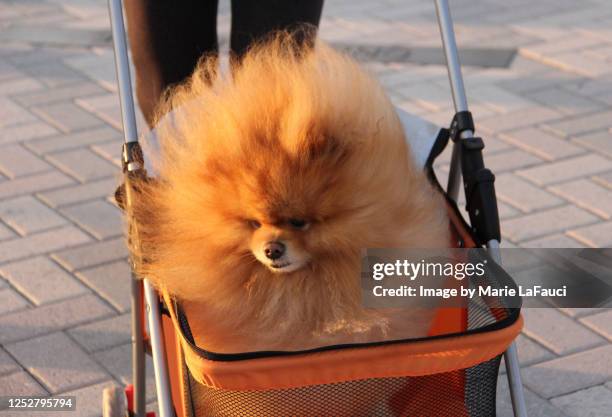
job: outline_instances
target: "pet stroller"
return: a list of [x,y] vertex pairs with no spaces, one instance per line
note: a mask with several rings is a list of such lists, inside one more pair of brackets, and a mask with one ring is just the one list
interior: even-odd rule
[[[217,416],[434,416],[494,416],[496,412],[496,390],[500,361],[504,355],[512,403],[515,416],[526,416],[516,348],[514,342],[522,327],[520,308],[501,297],[492,303],[495,307],[485,308],[471,301],[463,307],[440,306],[426,338],[325,347],[299,352],[249,352],[237,354],[223,354],[206,351],[196,346],[189,327],[189,322],[178,303],[166,294],[159,294],[147,280],[132,278],[132,296],[133,384],[122,391],[115,387],[104,390],[103,407],[105,417],[133,416],[142,417],[151,415],[145,411],[144,354],[152,355],[160,417],[195,416],[193,398],[197,395],[204,415]],[[483,140],[474,136],[474,125],[467,105],[448,2],[444,0],[435,1],[456,112],[449,129],[440,129],[412,115],[400,113],[413,152],[436,186],[446,197],[449,221],[455,246],[473,248],[486,246],[492,259],[500,263],[499,243],[500,235],[493,174],[484,167],[482,155]],[[109,0],[125,140],[122,159],[125,176],[125,208],[129,220],[131,192],[129,179],[145,174],[143,156],[138,142],[121,0]],[[433,171],[433,162],[450,140],[454,141],[447,191],[441,188]],[[456,205],[462,176],[471,226],[464,220]],[[508,276],[501,285],[515,285]]]

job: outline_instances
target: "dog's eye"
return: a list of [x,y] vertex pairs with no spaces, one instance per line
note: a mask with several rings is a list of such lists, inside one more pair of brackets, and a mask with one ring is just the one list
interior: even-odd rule
[[292,219],[288,219],[288,222],[291,227],[298,229],[303,229],[307,228],[309,224],[306,220],[300,219],[290,218]]
[[255,220],[252,219],[247,221],[250,227],[254,229],[257,229],[261,227],[261,223],[256,220]]

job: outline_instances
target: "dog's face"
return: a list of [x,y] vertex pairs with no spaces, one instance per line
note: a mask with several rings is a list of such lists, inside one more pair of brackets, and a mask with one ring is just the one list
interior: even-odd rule
[[311,224],[307,219],[293,218],[288,218],[268,223],[268,219],[249,219],[248,224],[253,230],[250,242],[250,249],[256,259],[272,271],[280,273],[286,273],[298,270],[306,265],[310,260],[311,256],[305,248],[303,243],[307,236],[307,230]]
[[225,162],[224,167],[237,167],[232,169],[224,168],[215,169],[215,180],[212,194],[223,195],[223,203],[216,206],[222,218],[235,223],[235,244],[229,245],[236,254],[248,250],[255,260],[273,273],[286,274],[310,267],[324,259],[331,259],[346,248],[346,227],[339,229],[337,223],[350,221],[352,204],[359,199],[351,198],[345,199],[351,186],[344,178],[345,165],[350,164],[351,154],[349,149],[323,134],[317,139],[303,141],[299,149],[288,150],[283,146],[284,140],[266,140],[266,146],[258,150],[241,151]]

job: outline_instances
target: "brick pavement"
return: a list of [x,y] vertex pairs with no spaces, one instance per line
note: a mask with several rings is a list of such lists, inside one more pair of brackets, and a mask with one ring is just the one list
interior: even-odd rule
[[[105,0],[0,0],[0,394],[66,393],[79,396],[79,416],[98,416],[102,386],[126,382],[129,340],[126,253],[122,243],[120,218],[109,197],[118,178],[117,159],[121,137],[112,52],[103,35],[109,33]],[[517,48],[518,53],[509,68],[465,67],[468,95],[481,133],[485,135],[487,162],[498,174],[498,189],[505,245],[529,247],[598,247],[612,244],[612,4],[607,0],[548,0],[535,3],[528,0],[451,0],[459,43],[464,47]],[[612,416],[612,317],[609,311],[593,309],[527,310],[525,331],[518,341],[530,416]],[[432,0],[330,0],[324,9],[321,37],[333,42],[432,47],[440,44]],[[447,124],[453,112],[444,66],[370,62],[371,67],[399,106],[437,123]],[[499,415],[511,416],[505,379],[501,375],[498,402]],[[229,28],[228,5],[222,1],[219,21],[221,33]],[[448,155],[440,157],[441,173],[447,171]]]

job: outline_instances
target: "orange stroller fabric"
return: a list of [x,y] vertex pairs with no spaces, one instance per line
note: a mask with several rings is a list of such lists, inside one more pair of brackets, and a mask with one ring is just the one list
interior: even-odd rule
[[415,376],[421,376],[447,372],[470,367],[489,360],[503,352],[520,331],[522,327],[522,319],[507,327],[494,331],[417,341],[411,341],[366,347],[347,348],[283,356],[278,356],[232,361],[219,361],[206,359],[198,349],[188,341],[180,329],[177,317],[171,302],[166,298],[176,331],[184,351],[186,363],[194,379],[210,387],[231,390],[254,390],[281,389],[372,378]]

